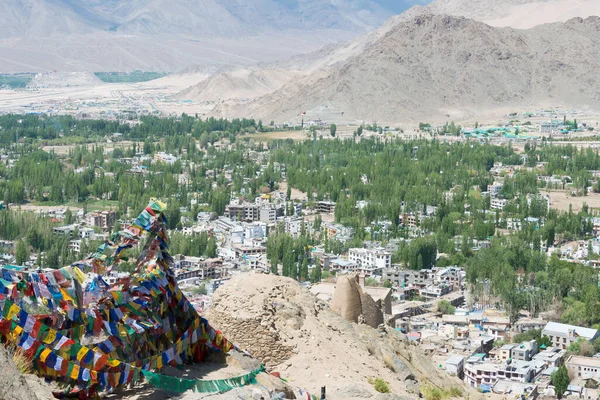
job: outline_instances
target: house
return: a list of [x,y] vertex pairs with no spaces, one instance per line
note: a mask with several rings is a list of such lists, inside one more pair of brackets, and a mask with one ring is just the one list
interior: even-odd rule
[[506,361],[512,358],[512,350],[518,346],[517,344],[506,344],[498,348],[491,351],[490,351],[489,355],[491,359],[495,360]]
[[541,319],[522,318],[513,324],[513,328],[520,333],[525,332],[529,330],[536,329],[541,329],[545,328],[546,322]]
[[600,381],[600,359],[591,357],[586,357],[574,355],[571,355],[568,359],[565,364],[569,372],[569,376],[580,378],[584,380],[594,379],[596,381]]
[[434,278],[436,283],[443,283],[452,284],[456,287],[461,287],[462,284],[466,276],[466,272],[461,269],[457,267],[439,268],[433,268],[435,272]]
[[504,398],[519,399],[523,399],[534,400],[538,398],[538,389],[537,385],[530,383],[519,383],[507,380],[498,380],[492,388],[492,392],[496,394],[507,396],[509,396]]
[[162,152],[157,152],[159,153],[155,153],[153,158],[154,162],[158,162],[167,164],[171,165],[175,163],[177,161],[177,157],[173,156],[173,155]]
[[532,357],[534,361],[541,361],[545,363],[548,368],[556,368],[563,364],[564,358],[566,351],[561,348],[555,347],[551,347],[545,349]]
[[534,339],[530,341],[522,343],[512,350],[511,358],[514,360],[525,361],[531,361],[534,355],[538,353],[538,348],[537,343]]
[[465,358],[462,356],[452,354],[446,361],[446,371],[451,375],[459,377],[461,379],[463,379],[464,362]]
[[561,348],[566,350],[571,343],[575,342],[580,338],[592,341],[600,336],[600,331],[594,329],[581,327],[553,322],[548,322],[542,332],[542,336],[548,337],[554,346]]

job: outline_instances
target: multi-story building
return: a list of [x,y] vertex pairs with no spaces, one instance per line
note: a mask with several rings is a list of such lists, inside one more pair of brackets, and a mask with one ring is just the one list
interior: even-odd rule
[[548,337],[554,347],[558,347],[566,350],[571,343],[576,342],[580,337],[591,342],[600,336],[600,331],[594,329],[581,327],[553,322],[548,322],[542,332],[542,336]]
[[496,182],[492,183],[494,184],[488,185],[487,190],[491,198],[497,198],[503,186],[501,183]]
[[93,212],[86,214],[85,219],[86,225],[90,226],[94,226],[98,227],[102,229],[111,229],[114,225],[116,221],[116,213],[113,211],[102,211],[98,212]]
[[498,364],[486,362],[465,363],[465,382],[473,387],[478,387],[482,384],[493,385],[498,380],[506,380],[516,382],[531,382],[535,376],[536,370],[534,366],[529,362],[517,361],[509,361],[504,364]]
[[220,278],[222,273],[223,260],[219,258],[213,259],[205,259],[198,257],[183,256],[179,255],[175,259],[176,279],[179,281],[184,279],[197,278],[201,280]]
[[280,217],[284,215],[284,207],[279,205],[271,204],[267,204],[260,206],[259,213],[259,220],[266,223],[271,222],[275,222],[279,216]]
[[492,198],[490,204],[490,208],[493,209],[497,209],[501,211],[502,211],[508,202],[506,199],[494,198]]
[[523,361],[531,361],[538,352],[538,348],[537,343],[534,339],[530,341],[521,343],[512,350],[511,358],[514,360]]
[[513,349],[517,347],[519,345],[515,344],[505,344],[499,348],[493,349],[495,350],[490,351],[489,355],[491,359],[499,361],[507,361],[512,358],[511,357]]
[[391,253],[382,248],[369,249],[357,248],[353,248],[349,250],[349,259],[357,264],[359,268],[373,271],[373,273],[381,274],[385,270],[391,268]]
[[266,247],[262,246],[253,246],[237,245],[233,245],[232,248],[234,251],[236,259],[245,259],[247,256],[263,254],[266,254]]
[[533,361],[540,361],[544,363],[547,368],[557,367],[563,364],[566,351],[561,348],[555,347],[550,347],[540,352],[533,356]]
[[569,375],[574,378],[580,378],[584,380],[593,379],[597,382],[600,381],[600,359],[591,357],[586,357],[574,355],[571,355],[568,359],[565,364],[569,372]]
[[456,267],[449,267],[447,268],[434,268],[435,278],[435,283],[445,283],[454,285],[456,287],[460,287],[463,283],[466,276],[466,272],[460,268]]
[[446,361],[446,371],[451,375],[459,377],[459,379],[463,379],[464,361],[464,357],[459,355],[451,355]]
[[334,214],[335,210],[336,203],[335,202],[327,201],[318,201],[316,204],[316,209],[318,213],[330,214]]
[[234,221],[254,222],[260,220],[260,206],[256,204],[248,203],[242,204],[230,204],[226,206],[225,212],[225,216],[229,218]]
[[427,286],[419,290],[419,294],[427,299],[434,299],[445,295],[452,292],[454,288],[452,284],[441,283],[443,284],[433,285]]

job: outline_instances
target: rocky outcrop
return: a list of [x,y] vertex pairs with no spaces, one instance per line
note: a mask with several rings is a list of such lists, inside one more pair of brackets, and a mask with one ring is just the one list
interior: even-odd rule
[[44,400],[53,398],[50,388],[38,378],[32,375],[25,375],[21,374],[13,362],[11,354],[6,349],[4,345],[0,345],[0,399],[23,400]]
[[[420,385],[425,382],[441,387],[462,386],[461,382],[448,376],[434,366],[418,347],[411,345],[403,334],[383,326],[378,329],[348,321],[328,307],[294,280],[273,275],[255,274],[243,274],[233,278],[215,292],[208,317],[212,326],[223,331],[226,337],[266,363],[269,370],[277,372],[295,388],[301,388],[304,393],[319,394],[322,386],[326,386],[328,400],[376,399],[381,400],[404,400],[418,398]],[[361,291],[354,279],[339,282],[341,287],[348,289],[350,304],[359,305],[361,314],[357,316],[355,307],[344,307],[344,314],[375,322],[369,312],[372,306],[381,307],[375,302],[361,299]],[[369,382],[372,377],[379,377],[387,382],[392,394],[385,395],[377,393]],[[475,393],[471,393],[468,398],[479,399]]]
[[338,277],[330,308],[348,321],[364,323],[375,328],[384,322],[384,316],[382,311],[378,305],[371,296],[363,291],[359,284],[359,279],[357,275],[343,275]]

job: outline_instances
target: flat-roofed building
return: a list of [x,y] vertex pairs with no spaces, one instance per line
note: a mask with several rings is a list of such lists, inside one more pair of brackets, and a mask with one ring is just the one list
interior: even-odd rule
[[552,345],[566,350],[571,343],[576,342],[580,337],[591,342],[600,336],[600,331],[591,328],[587,328],[554,322],[548,322],[542,332],[542,336],[548,337],[552,343]]

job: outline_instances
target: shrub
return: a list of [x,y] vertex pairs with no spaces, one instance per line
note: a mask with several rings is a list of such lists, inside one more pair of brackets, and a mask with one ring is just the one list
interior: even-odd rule
[[369,383],[373,385],[376,391],[380,393],[390,393],[390,390],[388,385],[386,381],[379,377],[375,378],[371,378],[369,379]]

